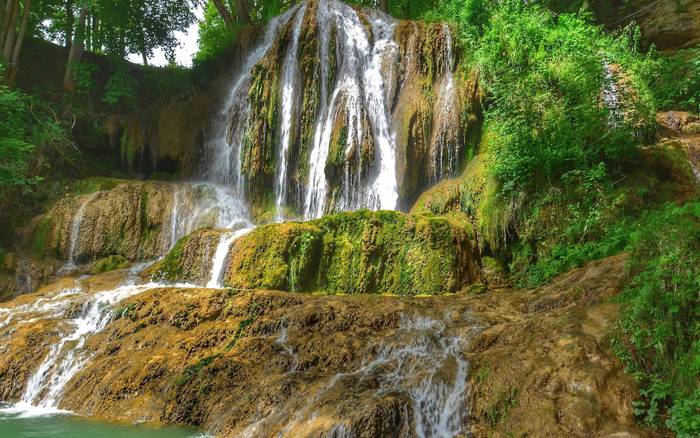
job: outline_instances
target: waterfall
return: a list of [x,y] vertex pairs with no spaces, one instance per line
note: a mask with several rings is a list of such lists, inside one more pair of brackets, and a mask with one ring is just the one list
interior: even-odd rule
[[249,213],[245,203],[230,190],[221,186],[205,183],[193,183],[183,185],[175,189],[173,196],[173,202],[170,217],[170,233],[166,235],[169,248],[173,247],[179,239],[199,228],[223,228],[228,229],[252,226],[249,217]]
[[242,174],[241,163],[242,142],[247,126],[247,122],[250,109],[248,94],[252,69],[268,51],[274,42],[279,27],[286,21],[293,9],[272,20],[267,26],[262,43],[249,55],[240,73],[232,85],[227,99],[212,123],[212,132],[208,140],[207,148],[211,156],[207,163],[208,167],[204,172],[207,181],[233,188],[238,198],[242,199],[244,188],[244,179]]
[[96,197],[99,192],[94,192],[87,197],[80,206],[72,220],[70,237],[69,248],[68,261],[62,270],[70,269],[75,267],[75,253],[77,249],[81,226],[87,205]]
[[[7,327],[13,321],[28,323],[38,320],[57,320],[61,322],[57,327],[59,340],[51,346],[47,354],[34,373],[30,376],[20,402],[3,411],[21,413],[28,416],[60,412],[58,404],[66,386],[76,374],[86,366],[91,357],[91,352],[84,347],[91,336],[102,331],[113,317],[114,305],[127,298],[157,287],[165,287],[166,285],[155,283],[138,284],[138,274],[146,265],[140,264],[131,269],[125,281],[116,288],[90,293],[86,292],[77,281],[74,287],[65,288],[49,294],[31,303],[25,304],[12,309],[0,309],[0,329]],[[79,310],[75,316],[65,319],[66,312],[78,306]],[[195,287],[183,284],[177,287]]]
[[445,45],[445,61],[442,67],[443,75],[440,81],[437,97],[437,106],[434,136],[432,143],[433,153],[433,161],[431,165],[431,183],[436,183],[442,179],[451,176],[458,170],[459,162],[459,138],[453,134],[459,125],[459,113],[456,107],[457,97],[457,91],[453,71],[455,63],[452,45],[452,36],[449,26],[445,24],[442,28]]
[[617,128],[622,118],[623,114],[622,113],[617,81],[612,67],[609,62],[605,61],[603,64],[604,79],[603,86],[603,99],[609,112],[609,119],[608,123],[611,128]]
[[[388,53],[398,49],[393,39],[394,22],[389,16],[376,12],[371,15],[372,36],[367,32],[355,10],[341,2],[329,1],[319,5],[317,20],[321,29],[321,39],[320,61],[322,66],[331,64],[328,50],[330,29],[336,29],[337,79],[328,104],[323,105],[315,131],[314,142],[309,161],[309,175],[304,206],[304,215],[307,219],[319,217],[329,210],[350,210],[361,208],[395,210],[398,198],[395,163],[395,137],[389,125],[391,117],[386,98],[384,80],[381,69],[382,62]],[[328,205],[328,184],[325,168],[329,153],[333,125],[337,116],[346,113],[347,134],[346,145],[346,161],[353,150],[360,158],[357,174],[353,175],[346,171],[340,194],[334,205]],[[376,149],[377,158],[373,169],[374,177],[371,182],[361,182],[361,148],[366,129],[370,129]],[[328,80],[328,69],[322,69],[321,80],[322,87]],[[368,118],[371,126],[364,126],[363,115]],[[321,93],[322,100],[327,94],[323,87]]]
[[284,64],[281,87],[282,91],[281,108],[282,119],[281,124],[281,142],[279,150],[277,176],[275,189],[276,195],[276,213],[278,221],[283,219],[283,208],[287,200],[287,186],[289,182],[288,173],[288,163],[292,129],[292,117],[296,112],[296,107],[298,103],[298,90],[296,89],[299,78],[298,51],[300,35],[306,9],[305,3],[296,13],[291,44],[287,51]]
[[245,227],[235,231],[226,233],[221,235],[214,257],[212,260],[212,268],[210,274],[210,278],[205,286],[208,288],[218,288],[223,287],[222,279],[226,260],[232,243],[238,238],[248,233],[252,230],[252,227]]

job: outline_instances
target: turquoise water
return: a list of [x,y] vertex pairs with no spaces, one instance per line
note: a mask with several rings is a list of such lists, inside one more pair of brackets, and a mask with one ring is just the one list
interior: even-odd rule
[[192,438],[205,436],[195,430],[176,427],[157,427],[141,425],[126,425],[101,422],[82,417],[67,415],[57,415],[33,417],[23,417],[16,415],[0,414],[0,437],[5,438]]

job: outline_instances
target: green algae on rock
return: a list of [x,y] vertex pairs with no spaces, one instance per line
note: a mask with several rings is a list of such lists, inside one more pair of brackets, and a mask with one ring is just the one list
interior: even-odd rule
[[[350,213],[343,213],[304,223],[292,222],[265,225],[238,239],[232,244],[224,274],[224,285],[236,289],[264,288],[298,292],[312,292],[354,294],[371,294],[382,293],[403,295],[438,294],[458,291],[467,285],[481,280],[480,260],[469,224],[452,218],[413,216],[387,211],[374,212],[363,210]],[[211,243],[203,244],[202,240],[214,233],[221,233],[214,230],[200,230],[178,244],[152,272],[155,277],[178,281],[203,281],[202,272],[209,272],[208,258],[201,254],[212,252]]]

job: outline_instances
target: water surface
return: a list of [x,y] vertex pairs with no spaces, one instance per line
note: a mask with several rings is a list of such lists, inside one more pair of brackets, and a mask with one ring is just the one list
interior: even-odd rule
[[88,418],[71,415],[56,415],[28,416],[21,414],[0,413],[0,437],[7,438],[138,438],[193,438],[206,436],[195,430],[181,427],[159,427],[153,426],[107,423]]

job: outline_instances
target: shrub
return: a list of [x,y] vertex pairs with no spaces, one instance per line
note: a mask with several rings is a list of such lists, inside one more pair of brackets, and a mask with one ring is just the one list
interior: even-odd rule
[[641,400],[635,404],[635,413],[648,423],[653,424],[666,417],[666,425],[682,437],[699,436],[700,430],[700,201],[681,207],[670,206],[659,212],[645,215],[646,224],[632,235],[633,255],[631,262],[633,278],[625,292],[626,311],[621,324],[623,337],[617,342],[616,347],[629,372],[640,385]]

